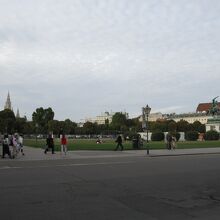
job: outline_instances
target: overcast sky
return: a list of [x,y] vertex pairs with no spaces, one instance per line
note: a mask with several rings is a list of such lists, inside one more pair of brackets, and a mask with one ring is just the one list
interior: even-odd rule
[[12,104],[15,111],[18,107],[22,116],[26,114],[29,119],[37,107],[52,107],[55,113],[55,119],[62,120],[68,118],[77,122],[87,117],[94,117],[105,111],[127,111],[131,117],[141,115],[141,108],[147,104],[152,108],[152,112],[175,113],[194,112],[199,102],[208,102],[220,93],[220,0],[215,0],[0,0],[0,107],[3,109],[8,91],[10,92]]

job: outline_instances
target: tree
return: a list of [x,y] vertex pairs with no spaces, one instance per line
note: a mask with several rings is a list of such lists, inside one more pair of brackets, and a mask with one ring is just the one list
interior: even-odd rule
[[126,115],[120,112],[117,112],[113,115],[111,125],[113,129],[118,130],[120,130],[121,131],[123,127],[123,130],[126,130],[127,128],[126,121],[127,123]]
[[85,132],[85,134],[95,134],[96,132],[96,127],[95,123],[90,122],[86,122],[83,126],[83,128]]
[[8,133],[13,133],[15,130],[15,121],[16,121],[15,117],[14,112],[8,109],[4,109],[6,110],[0,111],[0,130],[3,134],[4,132]]
[[142,130],[142,122],[139,121],[139,118],[134,118],[132,119],[127,119],[127,126],[129,127],[129,131],[131,131],[135,133],[137,132],[141,132]]
[[61,128],[60,123],[58,120],[50,120],[48,123],[48,130],[53,132],[53,134],[59,134],[60,128]]
[[71,121],[70,119],[66,119],[64,122],[63,128],[65,133],[68,134],[74,134],[75,133],[75,129],[77,126],[77,124],[76,123]]
[[24,133],[25,125],[27,123],[27,119],[25,118],[16,118],[15,124],[15,128],[16,132],[20,133]]
[[27,121],[24,126],[24,128],[23,133],[26,134],[34,134],[35,132],[35,126],[33,122],[34,121]]
[[165,132],[167,131],[167,122],[165,121],[155,121],[157,122],[152,122],[150,123],[149,121],[150,131],[154,132],[158,131]]
[[203,124],[200,123],[202,122],[196,121],[192,124],[193,129],[198,132],[201,133],[205,133],[205,125]]
[[53,112],[52,108],[48,107],[50,108],[45,109],[41,107],[39,109],[38,107],[34,113],[33,111],[32,118],[32,119],[36,127],[37,130],[38,128],[38,131],[42,133],[46,133],[48,129],[48,122],[52,120],[53,120],[54,116],[54,112]]
[[177,122],[177,131],[180,132],[186,132],[191,130],[191,126],[190,125],[187,121],[183,120],[181,120]]
[[108,117],[105,121],[105,124],[108,128],[109,124],[109,121]]
[[175,121],[170,121],[168,124],[168,132],[175,132],[177,129],[177,125]]
[[76,127],[75,130],[75,134],[80,135],[86,134],[85,133],[83,127]]

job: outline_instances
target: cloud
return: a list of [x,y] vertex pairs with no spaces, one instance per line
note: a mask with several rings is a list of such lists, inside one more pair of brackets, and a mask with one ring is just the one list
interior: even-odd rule
[[[200,101],[206,102],[217,95],[219,91],[218,87],[220,64],[220,33],[219,29],[220,21],[220,2],[216,0],[173,1],[169,0],[148,1],[142,0],[137,1],[129,0],[40,0],[36,1],[24,0],[0,0],[0,69],[1,79],[0,83],[1,105],[4,106],[4,99],[9,89],[11,93],[14,104],[30,116],[37,106],[50,106],[55,110],[57,118],[62,119],[67,117],[76,121],[91,115],[97,115],[106,110],[121,111],[125,109],[132,115],[139,114],[141,107],[150,104],[152,109],[173,109],[177,111],[192,111]],[[175,105],[182,107],[175,109]]]

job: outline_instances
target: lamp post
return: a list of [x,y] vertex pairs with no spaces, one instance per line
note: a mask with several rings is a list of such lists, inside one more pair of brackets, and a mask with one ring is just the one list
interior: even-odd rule
[[36,143],[37,141],[37,135],[38,127],[38,123],[36,123],[35,126],[36,139]]
[[151,109],[148,105],[147,106],[142,108],[142,127],[145,132],[146,129],[147,133],[147,153],[149,156],[149,142],[148,135],[149,129],[148,120]]

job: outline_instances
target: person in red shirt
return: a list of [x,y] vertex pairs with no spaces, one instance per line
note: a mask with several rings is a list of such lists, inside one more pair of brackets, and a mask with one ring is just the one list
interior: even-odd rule
[[65,134],[62,134],[61,139],[61,153],[63,153],[64,152],[66,156],[67,150],[67,137],[66,139]]

